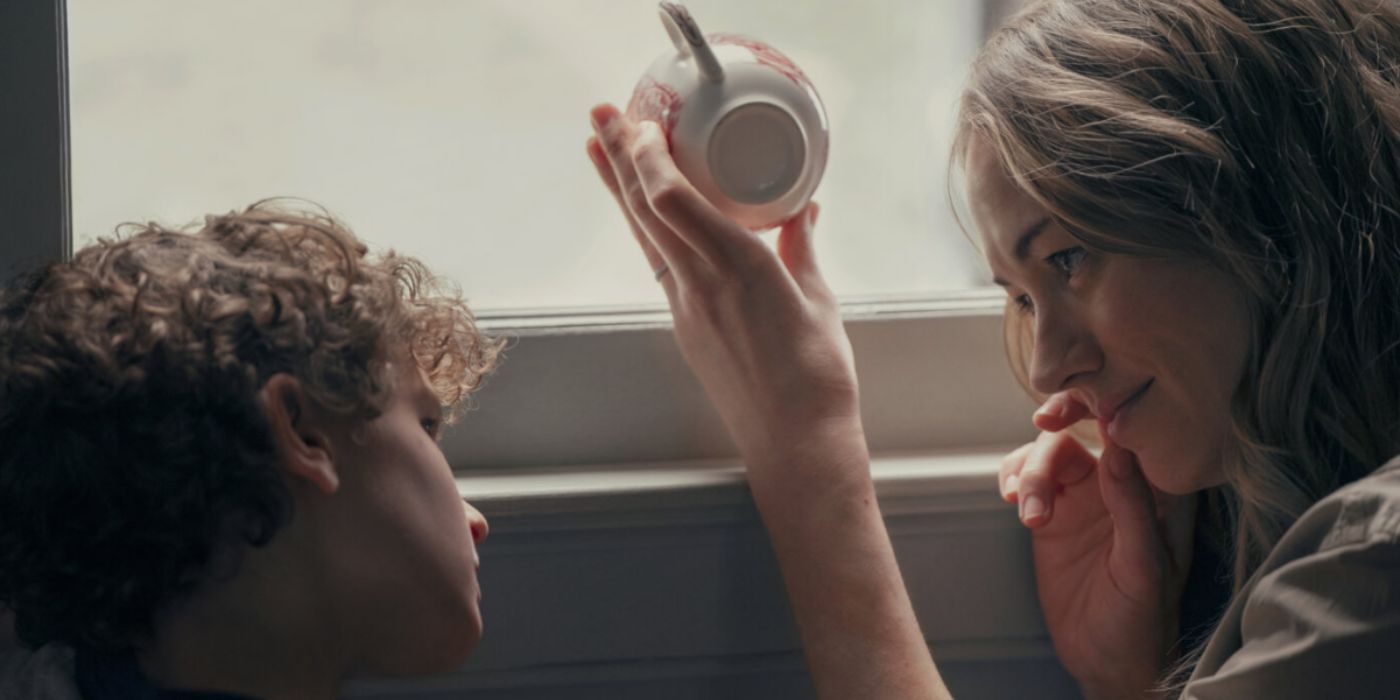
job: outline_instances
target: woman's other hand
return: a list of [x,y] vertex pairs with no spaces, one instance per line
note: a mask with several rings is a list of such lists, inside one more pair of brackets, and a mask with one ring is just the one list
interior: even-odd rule
[[1033,422],[1044,431],[1036,440],[1012,452],[1003,460],[999,481],[1004,499],[1017,503],[1021,519],[1031,530],[1039,598],[1058,657],[1091,698],[1146,697],[1167,666],[1175,660],[1181,596],[1191,558],[1196,497],[1174,497],[1157,491],[1147,482],[1132,453],[1102,437],[1105,447],[1097,458],[1065,430],[1088,415],[1086,408],[1064,394],[1055,394],[1037,412]]

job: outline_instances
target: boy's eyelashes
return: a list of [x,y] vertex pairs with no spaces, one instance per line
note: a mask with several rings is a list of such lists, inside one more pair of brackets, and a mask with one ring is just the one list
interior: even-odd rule
[[427,434],[435,440],[439,439],[440,436],[441,424],[440,420],[433,418],[424,418],[419,422]]

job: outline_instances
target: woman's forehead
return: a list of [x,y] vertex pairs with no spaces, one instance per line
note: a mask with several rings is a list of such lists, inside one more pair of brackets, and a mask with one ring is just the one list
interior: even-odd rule
[[970,208],[982,246],[983,253],[993,267],[1010,265],[1024,257],[1032,239],[1046,227],[1050,212],[1020,187],[1006,172],[995,152],[980,139],[975,139],[970,147],[967,163],[967,189]]

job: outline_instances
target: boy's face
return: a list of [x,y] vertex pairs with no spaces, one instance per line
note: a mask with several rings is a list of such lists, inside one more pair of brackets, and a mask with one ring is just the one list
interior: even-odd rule
[[477,545],[487,535],[485,517],[462,500],[448,464],[435,438],[441,422],[441,408],[422,371],[410,362],[390,366],[394,388],[381,416],[370,421],[339,426],[329,436],[341,487],[329,500],[333,532],[325,533],[335,549],[331,574],[342,579],[331,585],[341,592],[337,616],[365,657],[353,660],[362,671],[387,675],[441,671],[461,663],[478,642],[482,631]]

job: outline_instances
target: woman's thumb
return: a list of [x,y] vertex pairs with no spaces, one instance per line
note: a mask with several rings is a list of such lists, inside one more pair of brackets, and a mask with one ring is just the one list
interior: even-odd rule
[[1101,455],[1098,472],[1102,499],[1114,525],[1113,558],[1131,574],[1119,583],[1127,588],[1142,588],[1136,591],[1124,590],[1130,595],[1150,596],[1153,592],[1149,588],[1163,572],[1165,556],[1152,490],[1134,455],[1129,451],[1109,441]]

